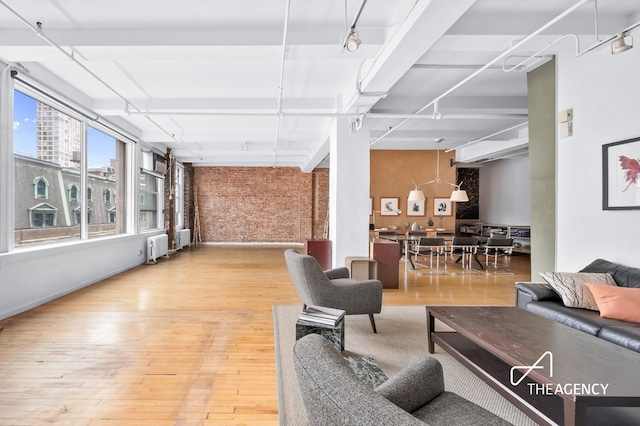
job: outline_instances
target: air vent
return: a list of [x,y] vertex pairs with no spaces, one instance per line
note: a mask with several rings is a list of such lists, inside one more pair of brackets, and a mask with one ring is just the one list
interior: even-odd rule
[[154,154],[154,171],[160,173],[165,174],[167,169],[166,163],[166,159],[162,156],[158,154]]

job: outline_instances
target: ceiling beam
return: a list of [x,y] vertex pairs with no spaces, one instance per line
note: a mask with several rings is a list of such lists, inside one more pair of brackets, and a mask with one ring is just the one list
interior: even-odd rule
[[[349,112],[366,112],[387,93],[402,77],[438,40],[453,24],[460,17],[474,4],[476,0],[458,0],[454,2],[449,0],[424,0],[417,2],[413,9],[384,45],[373,61],[369,63],[364,71],[353,76],[353,83],[345,89],[344,99],[342,111]],[[311,158],[315,161],[326,158],[325,152],[329,152],[329,137],[319,143],[314,154]],[[307,164],[303,165],[303,170],[313,169],[316,164]]]
[[[130,47],[140,46],[147,47],[200,46],[204,47],[227,46],[241,47],[246,46],[282,46],[282,28],[280,24],[272,26],[252,26],[250,30],[242,25],[235,27],[179,28],[156,27],[152,28],[78,28],[74,29],[60,28],[48,28],[44,21],[43,32],[60,46],[93,47]],[[291,45],[331,45],[335,47],[335,51],[339,51],[340,47],[339,35],[344,33],[344,27],[339,25],[327,25],[323,23],[304,26],[290,26],[288,39]],[[2,28],[0,32],[0,46],[46,46],[46,42],[38,37],[33,31],[27,28]],[[372,28],[367,30],[367,43],[380,44],[384,42],[385,32],[384,28]]]

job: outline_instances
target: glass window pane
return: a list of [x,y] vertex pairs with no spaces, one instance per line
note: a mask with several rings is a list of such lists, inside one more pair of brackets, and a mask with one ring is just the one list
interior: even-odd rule
[[73,209],[77,206],[77,202],[71,201],[68,196],[69,185],[73,183],[80,185],[80,163],[76,160],[80,151],[82,126],[81,122],[19,91],[14,91],[14,157],[15,203],[14,238],[16,246],[79,239],[80,229],[73,219]]
[[[87,235],[92,238],[126,232],[126,163],[127,144],[97,129],[87,126],[83,122],[20,91],[14,90],[14,130],[15,204],[14,238],[16,246],[78,239],[82,237],[81,226],[87,225]],[[82,174],[87,174],[87,188],[82,188]],[[83,166],[82,155],[86,150],[87,164]],[[81,212],[86,207],[87,216],[82,221]],[[81,193],[86,193],[86,197],[81,197]],[[86,147],[84,133],[86,128]]]
[[159,178],[143,172],[140,175],[140,200],[139,229],[140,231],[158,229],[158,182]]
[[87,127],[87,139],[88,183],[93,196],[87,201],[90,208],[88,215],[89,230],[88,234],[90,238],[121,233],[125,232],[124,220],[125,216],[124,203],[126,197],[120,197],[115,201],[111,195],[118,192],[124,193],[124,184],[125,160],[124,162],[125,143],[93,127]]

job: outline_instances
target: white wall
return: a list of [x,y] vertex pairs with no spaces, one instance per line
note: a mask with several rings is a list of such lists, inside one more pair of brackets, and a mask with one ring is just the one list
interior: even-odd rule
[[0,254],[0,320],[12,316],[139,265],[146,261],[146,237],[157,233],[126,236],[120,236],[98,240],[90,240],[62,246],[20,250],[10,253]]
[[486,223],[512,225],[530,225],[530,204],[529,159],[527,157],[499,160],[483,164],[480,168],[480,220]]
[[608,44],[599,50],[590,52],[578,58],[568,55],[561,55],[558,62],[558,110],[573,109],[573,137],[557,140],[557,270],[562,271],[577,271],[596,258],[601,258],[640,268],[639,244],[640,240],[640,210],[612,211],[602,209],[602,144],[640,137],[640,46],[636,47],[620,55],[612,56]]

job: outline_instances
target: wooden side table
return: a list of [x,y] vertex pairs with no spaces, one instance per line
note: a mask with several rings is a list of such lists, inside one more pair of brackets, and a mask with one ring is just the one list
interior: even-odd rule
[[375,238],[370,244],[370,250],[372,258],[377,261],[377,270],[378,278],[382,283],[384,288],[395,289],[399,289],[399,276],[400,246],[398,242],[388,240],[379,238]]
[[351,278],[359,281],[364,280],[377,279],[377,260],[367,257],[360,257],[350,256],[345,258],[345,266],[349,269]]
[[312,239],[310,240],[305,240],[304,245],[304,253],[309,255],[315,258],[318,262],[323,270],[327,270],[332,268],[332,244],[331,240],[323,239]]

